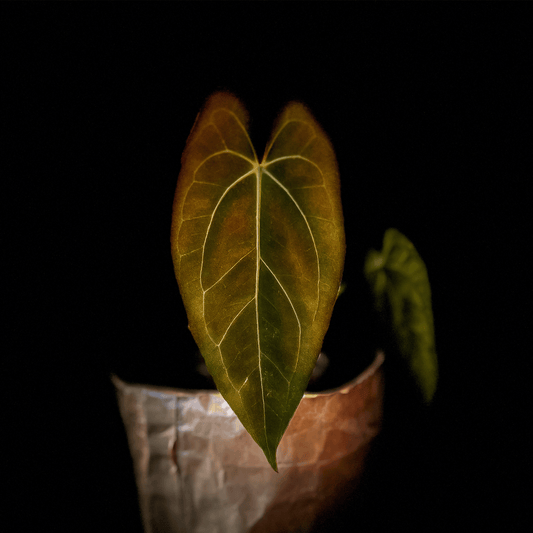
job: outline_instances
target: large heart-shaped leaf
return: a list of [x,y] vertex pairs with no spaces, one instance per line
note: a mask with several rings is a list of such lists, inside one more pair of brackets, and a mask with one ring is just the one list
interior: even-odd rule
[[382,251],[371,250],[368,254],[365,263],[365,274],[376,299],[376,307],[391,324],[398,349],[409,365],[410,370],[418,385],[426,402],[431,402],[437,386],[438,366],[436,351],[430,286],[426,266],[412,243],[398,230],[392,228],[385,231]]
[[186,144],[174,202],[171,241],[174,267],[192,333],[218,389],[265,454],[272,467],[277,470],[276,449],[303,395],[320,350],[341,281],[345,246],[339,179],[335,155],[330,142],[310,112],[300,102],[289,103],[278,118],[261,164],[258,160],[247,130],[248,116],[241,102],[230,93],[215,93],[208,100],[197,118]]

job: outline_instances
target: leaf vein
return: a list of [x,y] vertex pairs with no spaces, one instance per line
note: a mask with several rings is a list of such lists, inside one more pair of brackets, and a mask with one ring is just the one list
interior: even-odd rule
[[[219,108],[214,111],[224,111],[230,115],[234,117],[242,131],[246,137],[249,144],[255,157],[255,161],[257,162],[257,156],[255,152],[255,149],[252,143],[246,128],[239,118],[234,112],[229,109],[225,108]],[[215,127],[219,133],[225,146],[227,146],[221,133],[217,125],[212,123]]]
[[[221,196],[213,209],[208,226],[206,230],[204,241],[202,246],[203,250],[202,255],[200,266],[200,279],[202,279],[202,275],[204,266],[205,258],[205,245],[215,216],[220,205],[225,197],[234,186],[241,181],[246,178],[256,170],[252,168],[252,170],[244,174],[234,181],[225,191]],[[203,312],[205,312],[205,294],[206,290],[204,288],[201,280],[201,287],[203,292],[204,300]]]
[[301,345],[301,339],[302,331],[300,319],[291,299],[288,294],[285,288],[278,278],[266,262],[262,258],[261,261],[269,271],[276,281],[280,287],[291,306],[292,309],[298,324],[298,346],[295,369],[297,368],[299,360]]
[[[263,165],[266,169],[266,167],[271,165],[282,160],[293,159],[300,159],[306,161],[315,167],[319,172],[323,180],[324,178],[322,170],[319,165],[318,165],[313,161],[303,156],[299,155],[292,155],[288,156],[283,156],[272,160],[267,162],[268,163],[263,163]],[[322,185],[317,185],[320,186],[324,186]]]
[[285,380],[288,383],[290,383],[290,380],[285,377],[285,376],[277,364],[269,357],[263,352],[262,351],[262,356],[266,359],[277,369],[280,374]]
[[231,271],[251,253],[256,249],[254,248],[250,250],[245,254],[230,268],[216,281],[209,287],[205,289],[204,293],[209,291],[210,290],[215,286],[222,281],[224,277],[228,275]]
[[212,339],[215,345],[219,347],[221,347],[220,346],[224,340],[228,332],[231,328],[233,324],[237,319],[244,311],[249,304],[254,301],[254,297],[247,302],[235,316],[231,321],[230,323],[223,334],[219,342],[215,343],[213,339]]
[[[308,124],[304,121],[300,120],[287,120],[284,124],[280,126],[276,134],[270,143],[268,147],[268,151],[270,151],[270,149],[275,143],[278,137],[281,133],[287,126],[287,125],[291,123],[298,122],[304,124]],[[306,143],[302,149],[302,151],[305,149],[311,140],[312,140],[316,137],[315,133],[312,138]],[[265,157],[267,154],[267,152],[265,152]]]
[[236,156],[243,159],[249,163],[253,166],[255,166],[256,162],[250,159],[243,154],[230,149],[226,149],[212,153],[199,163],[195,170],[193,174],[194,181],[198,183],[207,183],[211,185],[218,186],[222,186],[216,183],[202,181],[196,179],[196,175],[198,171],[206,162],[212,158],[222,154],[228,153]]
[[320,302],[320,281],[321,275],[320,262],[320,258],[314,235],[309,223],[308,218],[296,200],[291,194],[289,190],[278,180],[269,172],[265,170],[270,178],[283,190],[296,206],[303,218],[305,222],[312,240],[315,253],[317,261],[317,292],[318,296],[313,320],[315,319],[317,314]]

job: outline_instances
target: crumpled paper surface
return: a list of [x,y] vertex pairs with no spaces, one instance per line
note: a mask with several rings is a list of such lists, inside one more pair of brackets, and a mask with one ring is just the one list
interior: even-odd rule
[[311,531],[317,517],[348,490],[352,490],[361,473],[370,442],[381,429],[383,386],[382,364],[385,356],[379,351],[374,361],[361,375],[339,388],[319,393],[306,393],[290,423],[277,451],[279,474],[273,471],[259,447],[248,434],[227,403],[217,391],[197,391],[128,384],[113,376],[121,414],[125,425],[134,466],[145,533],[222,533]]

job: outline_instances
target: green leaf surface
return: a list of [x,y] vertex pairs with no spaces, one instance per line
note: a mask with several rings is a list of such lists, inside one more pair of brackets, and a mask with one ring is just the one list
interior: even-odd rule
[[373,291],[377,309],[391,320],[397,345],[403,357],[408,361],[412,375],[416,380],[427,403],[431,402],[437,386],[438,368],[435,344],[434,329],[430,286],[425,265],[412,243],[396,229],[388,229],[384,235],[382,252],[372,250],[368,253],[365,263],[365,275]]
[[345,245],[337,163],[331,143],[307,108],[298,102],[289,103],[277,119],[263,159],[259,162],[248,133],[248,115],[242,103],[233,95],[223,92],[211,96],[198,116],[186,144],[174,201],[171,240],[174,268],[192,333],[218,389],[262,450],[272,467],[277,471],[276,449],[302,397],[320,351],[341,282]]

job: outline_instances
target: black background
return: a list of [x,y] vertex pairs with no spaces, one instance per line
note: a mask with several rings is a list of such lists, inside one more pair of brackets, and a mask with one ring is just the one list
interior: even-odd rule
[[530,269],[531,91],[531,16],[518,13],[473,14],[464,6],[449,11],[441,5],[423,15],[414,7],[298,4],[276,4],[61,6],[25,5],[3,17],[3,147],[4,261],[7,265],[3,286],[8,311],[6,352],[3,357],[5,440],[13,447],[5,455],[9,484],[8,515],[17,521],[13,532],[51,524],[53,531],[141,531],[131,461],[109,374],[134,382],[183,386],[192,369],[195,346],[189,334],[171,262],[169,236],[173,195],[186,138],[205,99],[215,90],[226,89],[241,97],[250,112],[252,137],[260,154],[276,115],[290,99],[306,102],[332,140],[339,161],[347,239],[345,274],[348,290],[339,301],[323,349],[364,367],[378,342],[361,269],[368,249],[380,248],[383,231],[395,226],[413,242],[426,263],[432,287],[440,381],[432,409],[418,407],[393,353],[388,357],[385,426],[374,447],[362,488],[324,530],[366,531],[471,529],[500,522],[516,532],[524,510],[520,496],[530,459],[519,451],[526,441],[531,363]]

